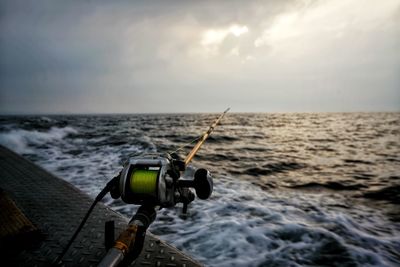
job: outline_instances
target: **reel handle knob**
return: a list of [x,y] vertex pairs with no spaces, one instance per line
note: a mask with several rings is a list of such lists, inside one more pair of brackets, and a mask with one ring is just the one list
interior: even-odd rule
[[196,194],[199,198],[204,200],[209,198],[211,196],[213,189],[213,180],[209,171],[205,169],[201,168],[197,170],[196,171],[194,175],[194,187],[196,191]]

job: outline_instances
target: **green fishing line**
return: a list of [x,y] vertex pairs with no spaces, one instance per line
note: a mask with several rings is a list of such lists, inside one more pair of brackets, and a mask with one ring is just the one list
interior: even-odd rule
[[158,175],[158,171],[154,170],[134,170],[131,175],[130,180],[130,188],[133,193],[140,194],[155,194],[156,192],[157,179]]

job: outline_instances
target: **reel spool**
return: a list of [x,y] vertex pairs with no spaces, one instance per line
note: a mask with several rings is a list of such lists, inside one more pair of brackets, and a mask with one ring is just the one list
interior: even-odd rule
[[173,178],[172,178],[166,174],[173,168],[171,159],[168,157],[162,157],[158,155],[153,155],[149,154],[136,158],[131,158],[124,167],[123,171],[121,172],[120,179],[119,188],[122,200],[126,203],[140,205],[145,204],[163,207],[170,207],[174,205]]

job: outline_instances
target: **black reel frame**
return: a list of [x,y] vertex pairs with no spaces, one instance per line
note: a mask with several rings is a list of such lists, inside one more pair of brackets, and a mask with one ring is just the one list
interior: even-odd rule
[[[209,171],[202,168],[196,170],[194,176],[194,180],[181,179],[181,172],[185,171],[186,167],[183,161],[179,159],[177,155],[172,156],[168,154],[163,155],[154,154],[150,154],[134,158],[128,161],[119,175],[119,182],[114,184],[110,192],[113,199],[117,199],[121,197],[122,201],[128,204],[132,204],[150,206],[165,208],[173,207],[182,202],[184,206],[184,213],[186,213],[187,205],[194,200],[195,196],[190,188],[195,189],[196,194],[199,198],[204,200],[210,197],[213,190],[213,181]],[[147,166],[159,168],[155,191],[147,194],[133,193],[129,188],[130,183],[129,178],[132,173],[132,169],[136,169],[138,165],[139,167]]]

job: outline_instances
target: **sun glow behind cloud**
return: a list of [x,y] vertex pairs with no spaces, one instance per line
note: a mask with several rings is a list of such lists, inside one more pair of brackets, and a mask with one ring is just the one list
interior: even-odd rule
[[217,45],[223,42],[226,37],[231,34],[232,35],[236,37],[238,37],[248,32],[249,30],[247,26],[234,24],[229,27],[225,28],[215,29],[210,29],[204,32],[202,36],[201,44],[205,46],[210,45]]
[[248,32],[249,30],[247,26],[233,25],[229,28],[229,32],[233,34],[234,36],[238,37],[243,34]]
[[[205,48],[208,53],[214,55],[218,54],[220,47],[219,47],[224,41],[228,36],[233,36],[237,38],[244,34],[248,33],[250,31],[246,25],[233,24],[228,27],[216,29],[209,29],[203,32],[202,37],[200,43]],[[239,52],[237,47],[231,50],[234,55],[238,55]]]

